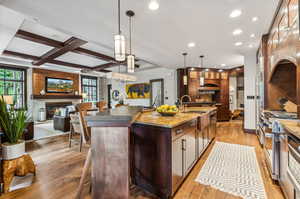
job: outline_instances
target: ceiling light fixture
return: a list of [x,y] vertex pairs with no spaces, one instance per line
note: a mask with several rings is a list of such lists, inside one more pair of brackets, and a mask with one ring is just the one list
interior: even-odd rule
[[253,44],[249,44],[248,46],[249,48],[253,48],[254,47]]
[[127,57],[127,72],[130,73],[134,73],[135,69],[135,57],[132,53],[132,18],[135,14],[132,10],[128,10],[126,13],[126,14],[129,18],[129,55]]
[[250,36],[251,38],[255,38],[255,34],[251,34]]
[[[185,70],[185,73],[183,77],[183,83],[186,87],[188,85],[187,70]],[[184,68],[186,68],[186,59],[187,53],[183,53],[182,55],[184,56]]]
[[237,42],[236,41],[235,46],[240,46],[244,44],[241,42]]
[[149,9],[151,10],[155,10],[159,9],[159,4],[157,0],[151,0],[148,6]]
[[237,9],[235,10],[233,10],[230,15],[230,18],[234,18],[239,17],[242,13],[242,11]]
[[120,16],[120,0],[118,0],[118,34],[114,36],[114,40],[115,46],[114,50],[115,56],[115,60],[121,62],[121,61],[125,61],[126,57],[125,39],[124,35],[121,34],[120,21],[121,21]]
[[233,31],[233,35],[236,36],[242,34],[244,32],[240,29],[236,29]]
[[[205,84],[205,76],[204,72],[201,72],[200,77],[200,86],[204,86]],[[204,55],[201,55],[199,56],[200,60],[200,67],[203,68],[203,63]]]
[[252,20],[252,22],[254,22],[258,21],[258,17],[253,17]]
[[218,72],[223,72],[224,70],[223,69],[219,69]]
[[191,43],[188,43],[188,47],[191,48],[196,46],[197,45],[193,42],[189,42]]
[[227,65],[225,64],[221,64],[222,67],[225,67]]

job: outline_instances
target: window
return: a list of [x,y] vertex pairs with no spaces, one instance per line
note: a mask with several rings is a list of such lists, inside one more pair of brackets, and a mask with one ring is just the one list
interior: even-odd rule
[[6,67],[0,65],[0,95],[6,95],[13,96],[14,101],[16,108],[25,108],[26,106],[26,95],[25,97],[26,89],[26,70],[22,69]]
[[89,102],[96,101],[98,100],[98,86],[97,77],[85,76],[81,76],[81,87],[82,94],[84,94],[87,96],[83,98],[84,103],[85,102]]

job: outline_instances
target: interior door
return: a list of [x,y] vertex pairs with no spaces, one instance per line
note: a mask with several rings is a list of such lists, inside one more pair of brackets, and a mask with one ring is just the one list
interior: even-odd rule
[[158,107],[164,104],[164,80],[162,79],[153,79],[155,80],[150,80],[150,106],[153,106]]
[[109,110],[111,107],[111,100],[112,86],[113,85],[109,84],[107,86],[107,92],[108,106]]

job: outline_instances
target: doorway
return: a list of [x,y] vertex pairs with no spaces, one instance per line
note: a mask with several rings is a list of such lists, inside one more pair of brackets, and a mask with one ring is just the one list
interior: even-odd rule
[[109,84],[107,86],[107,96],[108,104],[108,108],[111,109],[111,94],[112,86],[113,85]]
[[158,107],[164,104],[164,79],[152,79],[154,80],[150,80],[150,106],[153,107]]

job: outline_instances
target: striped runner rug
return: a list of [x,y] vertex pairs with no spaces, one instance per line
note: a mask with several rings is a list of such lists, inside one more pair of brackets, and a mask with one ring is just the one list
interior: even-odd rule
[[211,186],[211,187],[236,196],[239,196],[245,199],[267,199],[266,195],[255,151],[254,147],[226,143],[220,142],[216,142],[208,158],[196,179],[196,181],[202,184]]

